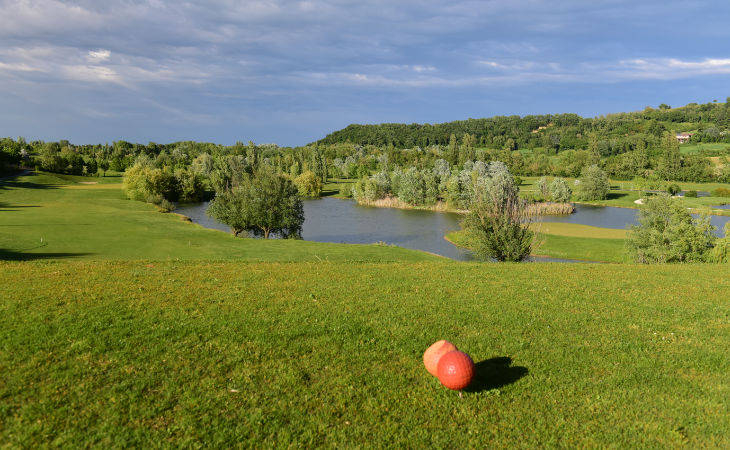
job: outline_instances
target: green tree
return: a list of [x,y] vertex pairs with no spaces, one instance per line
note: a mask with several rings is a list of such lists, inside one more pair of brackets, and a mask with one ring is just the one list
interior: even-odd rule
[[262,236],[267,240],[271,233],[278,233],[284,238],[299,238],[304,220],[303,205],[296,187],[288,177],[277,173],[271,168],[263,166],[254,175],[245,177],[238,185],[217,193],[215,198],[211,202],[206,214],[231,228],[233,234],[237,236],[244,231],[248,231],[257,236]]
[[730,263],[730,222],[727,222],[724,227],[725,237],[720,239],[717,239],[713,248],[710,253],[709,258],[709,262],[720,263]]
[[606,173],[596,165],[592,165],[583,169],[580,180],[578,194],[578,199],[590,201],[607,199],[610,187]]
[[529,227],[531,218],[526,207],[526,202],[519,197],[519,192],[509,172],[499,172],[495,176],[480,183],[475,190],[474,199],[471,203],[469,212],[462,224],[467,231],[473,244],[476,255],[483,259],[493,258],[499,261],[522,261],[531,253],[535,240],[534,234]]
[[304,197],[317,198],[321,195],[322,187],[322,181],[313,171],[307,171],[294,178],[294,183],[298,190],[300,195]]
[[627,246],[632,251],[636,262],[644,263],[702,262],[706,260],[716,238],[713,232],[714,228],[710,223],[710,216],[704,216],[698,219],[694,219],[679,200],[664,195],[659,197],[649,198],[644,208],[639,211],[638,220],[638,225],[633,226],[627,240]]
[[454,166],[458,164],[458,145],[456,135],[452,133],[450,137],[449,142],[448,148],[444,158],[448,161],[451,166]]
[[568,183],[564,179],[560,178],[555,178],[549,187],[551,200],[555,202],[559,202],[563,203],[570,202],[572,194],[572,190]]
[[665,132],[662,138],[661,149],[662,147],[662,154],[657,169],[660,176],[665,180],[678,180],[681,168],[681,156],[678,142],[675,135],[669,132]]

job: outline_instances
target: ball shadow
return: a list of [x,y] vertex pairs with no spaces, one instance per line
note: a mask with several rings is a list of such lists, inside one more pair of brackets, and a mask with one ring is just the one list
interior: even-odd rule
[[528,368],[520,366],[511,366],[512,360],[510,357],[494,357],[476,363],[474,377],[470,385],[463,390],[466,392],[481,392],[500,388],[511,384],[528,374]]

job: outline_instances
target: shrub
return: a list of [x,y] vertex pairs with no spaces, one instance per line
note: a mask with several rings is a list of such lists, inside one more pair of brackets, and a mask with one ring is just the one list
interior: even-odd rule
[[634,252],[636,262],[643,263],[700,262],[708,260],[708,252],[712,247],[716,238],[708,215],[695,220],[679,201],[665,195],[648,199],[645,207],[639,211],[638,220],[639,225],[632,227],[627,243],[628,248]]
[[719,197],[730,197],[730,189],[726,188],[717,188],[711,192],[712,196]]
[[695,190],[690,190],[685,193],[685,197],[690,198],[697,198],[698,196],[698,192]]
[[581,200],[602,200],[607,198],[610,189],[607,174],[596,165],[592,165],[583,169],[579,185],[578,198]]
[[471,237],[476,255],[484,259],[493,258],[499,261],[522,261],[530,254],[536,237],[529,227],[531,219],[524,200],[519,197],[518,190],[509,172],[502,172],[485,182],[477,186],[473,200],[470,205],[470,211],[464,220],[463,225]]
[[719,263],[730,263],[730,222],[725,224],[724,232],[725,230],[725,237],[716,241],[714,247],[711,251],[708,259],[710,262]]
[[304,197],[316,198],[321,195],[322,187],[322,183],[320,177],[317,177],[314,172],[308,170],[294,178],[294,183],[296,186],[300,195]]
[[516,186],[520,186],[521,185],[523,181],[521,177],[517,176],[515,177],[514,178],[514,182]]
[[561,178],[555,178],[549,187],[550,191],[550,196],[553,202],[564,203],[571,201],[572,190],[567,182]]
[[681,192],[681,187],[677,184],[669,184],[666,188],[666,190],[670,195],[675,196]]
[[344,183],[339,185],[339,191],[340,195],[347,198],[351,198],[353,197],[352,186],[350,183]]

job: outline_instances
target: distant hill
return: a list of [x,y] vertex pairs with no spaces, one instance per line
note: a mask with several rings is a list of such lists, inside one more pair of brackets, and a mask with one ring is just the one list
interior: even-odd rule
[[593,135],[597,140],[622,139],[637,135],[645,135],[648,139],[660,137],[664,132],[695,132],[694,141],[711,142],[725,142],[730,136],[730,103],[712,103],[703,104],[691,103],[682,107],[672,108],[664,104],[657,108],[648,107],[641,111],[606,115],[593,118],[584,118],[576,114],[509,116],[462,120],[437,124],[407,124],[389,123],[373,125],[353,124],[332,133],[314,144],[326,144],[350,143],[359,145],[392,146],[399,148],[426,147],[430,145],[448,145],[453,134],[459,141],[467,133],[473,136],[478,146],[516,149],[520,148],[553,147],[557,150],[586,148]]

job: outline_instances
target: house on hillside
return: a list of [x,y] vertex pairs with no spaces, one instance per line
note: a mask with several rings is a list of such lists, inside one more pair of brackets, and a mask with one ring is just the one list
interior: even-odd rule
[[693,135],[693,133],[677,133],[676,136],[677,141],[681,144],[688,143]]

